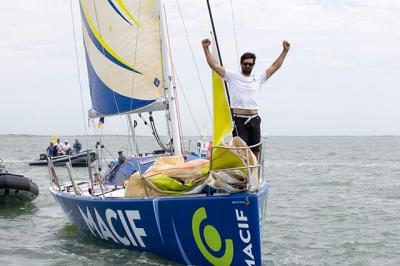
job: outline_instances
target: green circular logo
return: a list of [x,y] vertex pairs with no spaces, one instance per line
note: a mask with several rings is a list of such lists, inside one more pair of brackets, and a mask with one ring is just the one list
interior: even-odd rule
[[197,246],[204,257],[213,265],[226,266],[231,264],[233,259],[233,241],[230,239],[225,239],[225,251],[223,255],[219,257],[217,257],[210,253],[209,249],[214,252],[219,252],[222,248],[222,240],[220,234],[214,226],[207,224],[204,228],[202,234],[206,243],[204,245],[200,232],[201,223],[207,218],[206,209],[203,207],[197,209],[192,218],[192,232]]

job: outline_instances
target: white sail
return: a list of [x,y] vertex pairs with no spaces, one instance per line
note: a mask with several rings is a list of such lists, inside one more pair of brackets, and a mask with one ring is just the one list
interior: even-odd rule
[[150,105],[162,97],[163,85],[162,62],[160,38],[160,19],[157,1],[145,0],[147,1],[133,0],[128,1],[116,0],[99,1],[93,0],[80,0],[83,27],[83,31],[93,111],[101,115],[109,115],[125,113]]

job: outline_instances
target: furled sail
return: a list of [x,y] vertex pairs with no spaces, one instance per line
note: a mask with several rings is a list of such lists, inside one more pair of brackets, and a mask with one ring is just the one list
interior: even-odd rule
[[144,1],[138,0],[106,0],[102,1],[90,0],[80,0],[81,13],[83,28],[83,33],[89,79],[89,84],[93,111],[99,116],[105,116],[132,112],[160,102],[163,90],[162,61],[160,35],[160,22],[157,1],[149,0]]
[[[225,137],[232,133],[233,127],[233,123],[229,104],[228,99],[226,93],[225,85],[220,76],[213,70],[212,71],[213,98],[213,141],[214,145],[220,145],[223,141]],[[212,54],[219,55],[215,48]],[[219,58],[219,56],[216,57]]]

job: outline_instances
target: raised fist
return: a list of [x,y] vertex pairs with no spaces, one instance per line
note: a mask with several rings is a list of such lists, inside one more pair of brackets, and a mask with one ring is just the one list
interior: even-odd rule
[[286,40],[285,39],[282,43],[283,48],[286,52],[287,51],[290,49],[290,43]]
[[208,48],[211,44],[210,38],[209,40],[208,38],[203,40],[202,39],[202,44],[203,48]]

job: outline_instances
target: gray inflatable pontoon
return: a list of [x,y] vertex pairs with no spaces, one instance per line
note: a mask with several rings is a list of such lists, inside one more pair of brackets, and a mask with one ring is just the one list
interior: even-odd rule
[[39,193],[39,189],[37,185],[28,178],[22,175],[17,175],[8,173],[5,167],[4,163],[0,158],[0,203],[1,205],[5,204],[9,204],[19,202],[28,202],[33,200],[37,197]]

